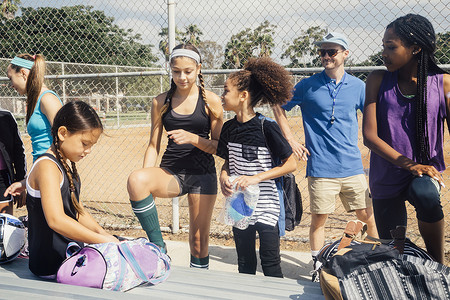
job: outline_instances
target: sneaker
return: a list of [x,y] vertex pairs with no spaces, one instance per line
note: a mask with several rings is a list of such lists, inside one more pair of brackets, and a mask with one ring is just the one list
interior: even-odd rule
[[319,282],[319,277],[320,271],[322,267],[323,264],[316,258],[318,257],[313,257],[313,269],[310,273],[310,274],[312,277],[312,282]]
[[27,258],[29,257],[29,253],[28,236],[28,215],[24,215],[26,216],[20,216],[19,219],[23,224],[25,227],[26,233],[26,237],[24,246],[22,248],[18,257],[21,258]]

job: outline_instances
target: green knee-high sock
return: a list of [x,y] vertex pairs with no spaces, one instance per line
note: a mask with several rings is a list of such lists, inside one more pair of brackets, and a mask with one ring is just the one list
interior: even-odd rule
[[191,254],[190,263],[190,267],[192,268],[209,269],[209,255],[203,258],[199,258],[195,257]]
[[152,195],[147,196],[149,197],[139,201],[130,201],[131,203],[132,209],[135,214],[140,222],[141,225],[148,237],[150,242],[154,243],[162,248],[165,248],[165,244],[161,232],[156,206],[154,201]]

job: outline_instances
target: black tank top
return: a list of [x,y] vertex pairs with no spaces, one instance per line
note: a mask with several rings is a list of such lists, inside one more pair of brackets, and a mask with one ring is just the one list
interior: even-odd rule
[[[170,169],[176,172],[184,172],[190,174],[206,174],[215,173],[215,163],[212,155],[203,151],[196,147],[190,144],[179,145],[168,138],[168,144],[163,156],[160,166]],[[195,134],[203,138],[208,139],[211,128],[210,123],[210,119],[205,109],[205,104],[201,92],[199,92],[199,97],[194,112],[189,115],[180,115],[173,111],[171,104],[169,104],[169,108],[162,118],[162,122],[166,131],[178,129],[182,129]]]
[[[26,203],[28,214],[29,266],[30,270],[36,275],[41,276],[55,275],[62,261],[66,258],[66,249],[68,244],[73,241],[52,230],[47,224],[42,207],[40,192],[30,188],[27,180],[27,190]],[[47,157],[54,162],[61,169],[63,176],[63,183],[60,189],[63,203],[64,211],[69,217],[76,220],[76,211],[73,206],[71,200],[69,182],[63,168],[54,156],[46,153],[37,160],[46,159],[41,157]],[[75,195],[79,200],[80,182],[74,178]],[[77,244],[83,246],[82,242]]]

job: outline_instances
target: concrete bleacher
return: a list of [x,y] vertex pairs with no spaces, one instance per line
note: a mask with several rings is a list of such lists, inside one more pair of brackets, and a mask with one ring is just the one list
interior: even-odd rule
[[188,267],[188,260],[189,254],[186,243],[168,241],[169,254],[172,258],[172,271],[167,281],[155,286],[140,286],[124,293],[59,284],[55,282],[43,280],[31,273],[28,268],[28,259],[18,258],[12,262],[0,265],[0,299],[87,299],[142,299],[150,297],[154,299],[301,299],[324,299],[318,283],[313,283],[300,274],[294,276],[292,271],[287,270],[292,267],[287,264],[286,259],[302,261],[303,257],[290,253],[282,252],[282,259],[284,260],[285,278],[274,278],[257,275],[240,274],[234,271],[230,271],[230,267],[235,267],[230,263],[233,258],[228,257],[234,253],[225,247],[211,247],[210,251],[211,261],[209,270],[192,269]]

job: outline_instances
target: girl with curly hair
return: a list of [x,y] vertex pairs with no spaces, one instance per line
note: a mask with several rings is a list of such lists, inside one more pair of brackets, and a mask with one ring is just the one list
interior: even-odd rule
[[[260,246],[259,252],[264,276],[283,277],[280,262],[280,242],[279,233],[284,232],[284,228],[279,228],[280,200],[275,179],[296,169],[296,163],[291,147],[282,134],[276,122],[265,117],[254,110],[255,106],[263,104],[276,105],[284,104],[291,96],[292,85],[289,74],[285,69],[268,58],[249,59],[244,69],[230,75],[225,84],[222,98],[224,110],[235,112],[236,116],[225,123],[222,129],[216,154],[225,159],[220,176],[220,185],[224,196],[231,196],[235,191],[244,190],[251,185],[258,185],[260,191],[258,201],[251,217],[249,226],[245,229],[233,228],[234,239],[238,256],[238,268],[240,273],[255,274],[257,265],[255,248],[256,232],[259,234]],[[273,163],[272,157],[281,159],[281,164]],[[232,183],[229,179],[232,175],[238,176]]]

